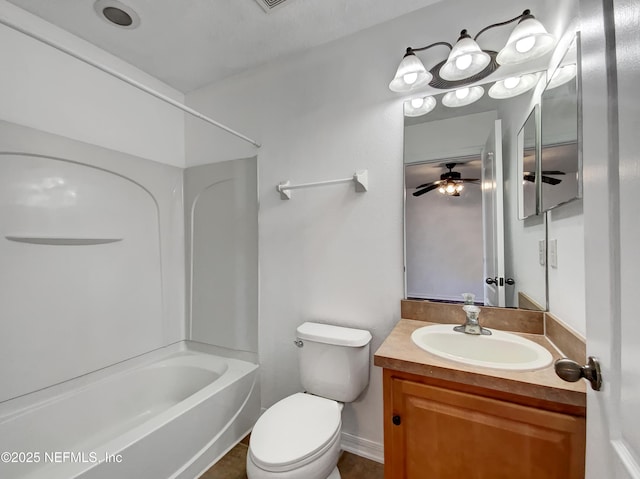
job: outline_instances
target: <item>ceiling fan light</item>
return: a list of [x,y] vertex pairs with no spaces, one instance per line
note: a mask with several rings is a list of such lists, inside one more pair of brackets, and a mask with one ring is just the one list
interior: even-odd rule
[[438,189],[439,192],[443,194],[447,193],[446,192],[446,189],[442,186],[441,185]]
[[576,64],[567,64],[556,69],[549,82],[546,88],[548,90],[555,88],[561,85],[566,83],[571,80],[576,76],[577,72],[577,68]]
[[511,34],[505,46],[497,55],[496,60],[500,65],[511,65],[523,63],[543,56],[552,50],[555,44],[555,39],[552,35],[548,33],[543,25],[531,15],[520,21]]
[[536,85],[538,77],[537,74],[526,74],[516,78],[515,86],[510,86],[514,84],[512,77],[503,80],[497,81],[489,90],[488,94],[491,98],[500,99],[512,98],[532,89]]
[[393,79],[389,85],[389,90],[400,93],[412,91],[427,85],[433,77],[426,69],[418,57],[412,52],[408,52],[400,63]]
[[446,93],[442,99],[443,106],[451,107],[459,107],[471,104],[480,99],[484,94],[484,89],[480,86],[475,86],[471,87],[467,87]]
[[483,51],[473,39],[463,35],[454,46],[449,55],[445,64],[439,69],[439,76],[445,80],[452,81],[462,80],[473,76],[484,70],[489,64],[491,60],[490,55]]
[[414,98],[410,100],[406,100],[404,104],[404,115],[407,117],[416,117],[424,115],[430,112],[435,108],[437,104],[436,99],[432,96],[428,96],[426,97],[419,98]]

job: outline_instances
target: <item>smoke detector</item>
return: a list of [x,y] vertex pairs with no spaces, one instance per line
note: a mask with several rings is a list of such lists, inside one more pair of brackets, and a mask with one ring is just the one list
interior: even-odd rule
[[291,0],[256,0],[256,1],[266,13],[270,13],[274,10],[280,7],[284,4],[293,1]]

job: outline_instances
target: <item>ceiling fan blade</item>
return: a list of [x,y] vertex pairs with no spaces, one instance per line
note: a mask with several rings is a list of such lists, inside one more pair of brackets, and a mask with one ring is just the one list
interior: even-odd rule
[[468,182],[478,181],[481,179],[477,178],[461,178],[457,180],[459,181]]
[[562,180],[561,179],[553,178],[543,175],[541,177],[542,182],[545,183],[552,185],[556,185],[562,182]]
[[439,183],[439,181],[433,181],[435,182],[431,182],[419,185],[415,188],[417,189],[429,186],[434,185]]
[[421,190],[413,192],[413,196],[415,196],[417,197],[422,195],[437,188],[439,186],[436,184],[430,184],[425,188]]
[[567,174],[563,171],[555,170],[552,170],[548,171],[542,171],[542,174],[545,175],[565,175]]
[[[562,182],[562,180],[561,179],[553,178],[542,174],[541,178],[542,182],[548,184],[552,185],[556,185]],[[535,182],[535,174],[531,173],[528,173],[523,175],[523,180],[531,182]]]

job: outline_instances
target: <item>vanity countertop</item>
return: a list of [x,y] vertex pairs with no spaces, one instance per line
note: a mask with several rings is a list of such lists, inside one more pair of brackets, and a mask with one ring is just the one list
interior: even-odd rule
[[[374,364],[379,367],[491,391],[512,397],[526,398],[528,402],[537,402],[559,405],[575,414],[584,415],[586,408],[586,390],[585,381],[571,383],[561,380],[555,373],[553,364],[543,369],[531,371],[511,371],[476,367],[438,357],[423,350],[414,344],[411,339],[411,334],[418,328],[436,323],[419,320],[401,319],[375,353]],[[513,333],[540,344],[551,352],[554,361],[562,356],[545,336],[537,334]]]

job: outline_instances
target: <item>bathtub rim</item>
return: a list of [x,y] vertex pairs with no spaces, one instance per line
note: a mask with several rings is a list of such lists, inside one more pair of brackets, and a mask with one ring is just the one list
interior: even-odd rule
[[27,414],[32,410],[43,407],[77,393],[101,381],[110,379],[118,375],[127,373],[135,369],[140,369],[166,359],[172,355],[182,353],[205,354],[233,361],[241,361],[258,367],[257,354],[233,350],[187,340],[181,340],[128,359],[51,386],[0,402],[0,426],[5,422],[23,414]]

